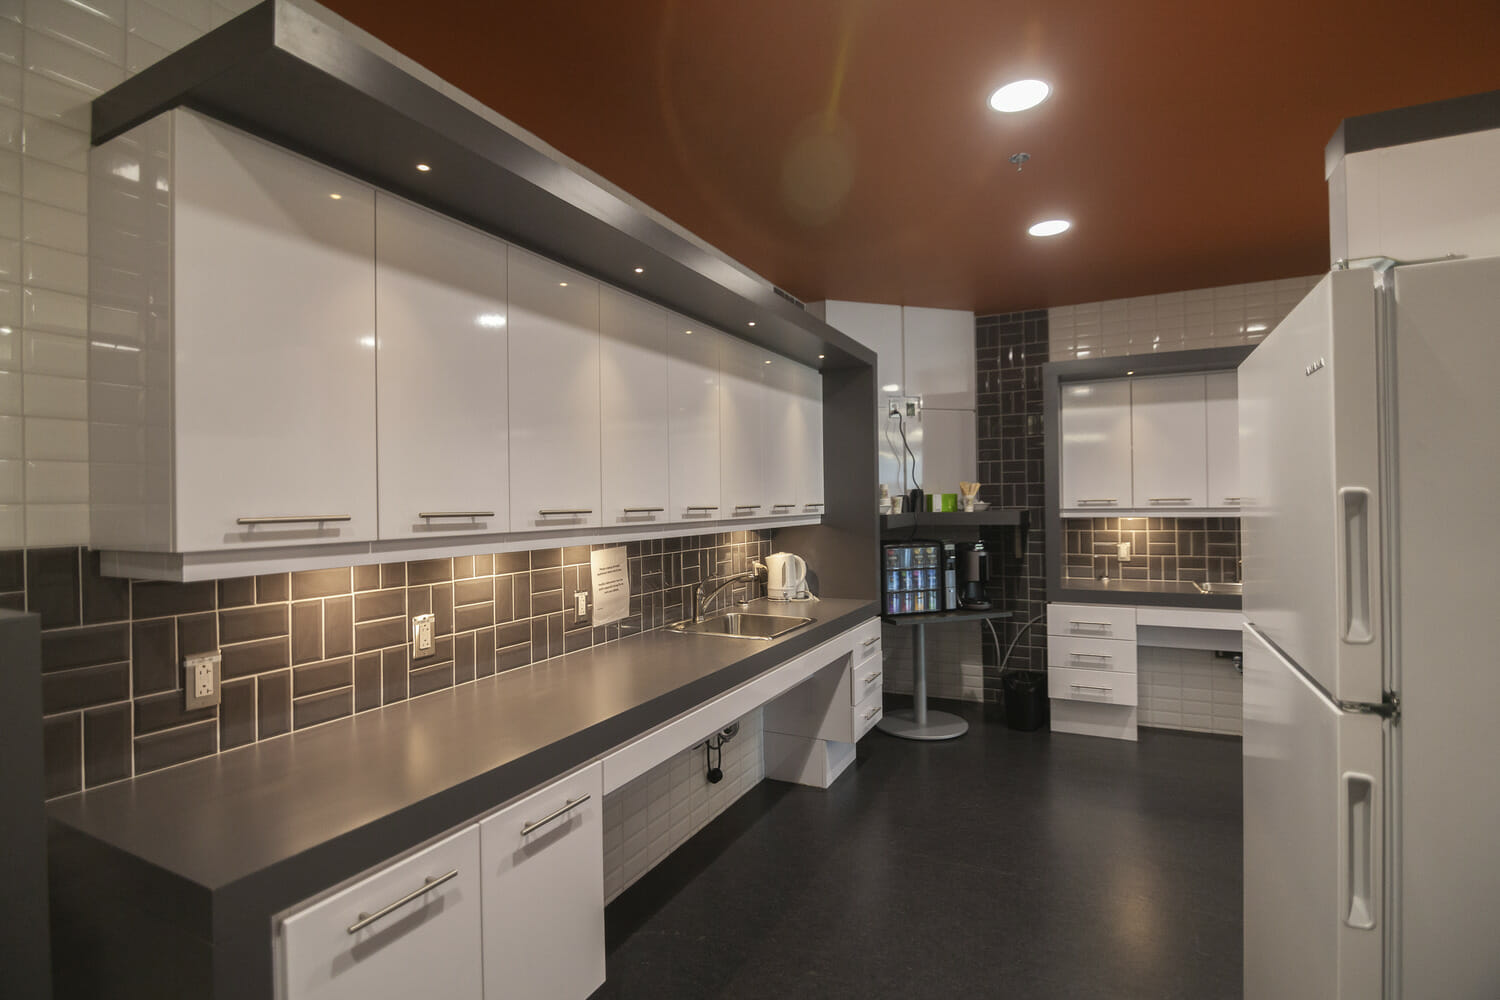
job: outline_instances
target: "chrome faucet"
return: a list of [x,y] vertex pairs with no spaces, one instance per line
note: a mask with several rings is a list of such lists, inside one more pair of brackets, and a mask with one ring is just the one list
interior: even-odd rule
[[[757,562],[747,571],[715,581],[705,581],[693,590],[691,622],[703,622],[702,608],[710,603],[727,587],[738,582],[751,582],[767,578],[765,565]],[[711,584],[715,585],[711,591],[705,595],[704,590]]]

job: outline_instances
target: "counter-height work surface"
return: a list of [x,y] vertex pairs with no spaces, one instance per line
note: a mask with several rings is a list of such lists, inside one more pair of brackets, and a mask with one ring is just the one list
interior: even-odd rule
[[[347,996],[343,987],[385,967],[367,954],[389,948],[401,968],[430,971],[452,943],[450,934],[411,933],[465,903],[445,891],[491,896],[482,880],[513,872],[587,824],[598,837],[599,797],[760,705],[771,705],[767,723],[800,740],[803,765],[818,743],[856,741],[879,717],[879,685],[864,682],[880,655],[875,602],[827,598],[817,602],[754,602],[746,610],[811,617],[811,623],[771,641],[659,631],[560,657],[261,744],[54,801],[48,809],[53,829],[53,893],[58,947],[77,958],[59,965],[58,996],[305,997]],[[535,926],[549,927],[545,912],[558,913],[559,926],[599,930],[587,947],[529,953],[555,958],[558,978],[538,977],[538,991],[503,995],[571,996],[577,967],[603,972],[601,856],[592,846],[558,870],[541,861],[494,891],[503,909],[541,907]],[[485,920],[483,954],[519,954],[515,928],[492,940]],[[545,866],[565,900],[552,912],[548,893],[523,888]],[[509,818],[493,826],[520,842],[485,853],[484,825],[503,812]],[[390,969],[377,980],[393,990],[413,974]],[[404,911],[389,922],[367,895]],[[536,795],[560,779],[577,784],[548,795]],[[811,763],[842,759],[847,752],[834,748]],[[413,867],[408,860],[423,849],[438,851]],[[478,825],[478,856],[464,831]],[[376,989],[361,998],[401,995]]]

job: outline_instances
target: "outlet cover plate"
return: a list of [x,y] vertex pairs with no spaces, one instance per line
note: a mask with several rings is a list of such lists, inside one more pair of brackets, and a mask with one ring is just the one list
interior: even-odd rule
[[184,658],[184,708],[188,711],[215,706],[220,703],[220,686],[222,655],[217,652],[196,654]]

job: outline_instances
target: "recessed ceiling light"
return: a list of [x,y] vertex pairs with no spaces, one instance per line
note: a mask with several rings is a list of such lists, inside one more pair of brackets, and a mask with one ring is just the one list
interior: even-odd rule
[[1134,370],[1130,370],[1126,372],[1126,375],[1133,375],[1135,374]]
[[684,335],[691,335],[693,334],[693,330],[686,330]]
[[882,386],[882,392],[893,393],[898,392],[900,388],[899,384],[889,384]]
[[416,164],[416,169],[421,172],[428,172],[432,169],[429,164],[423,163]]
[[825,358],[825,354],[820,354],[817,356],[820,360]]
[[768,365],[772,364],[772,360],[765,360],[763,364]]
[[1071,222],[1060,219],[1040,221],[1029,227],[1028,231],[1030,235],[1040,237],[1054,236],[1062,233],[1071,228]]
[[749,327],[753,327],[757,325],[755,321],[749,321],[748,324]]
[[1034,79],[1022,79],[998,88],[990,97],[989,104],[996,111],[1012,113],[1029,109],[1043,102],[1050,95],[1050,86],[1043,81]]
[[643,267],[635,267],[633,271],[637,274],[641,274],[645,272]]
[[559,282],[559,287],[568,287],[568,282],[563,281],[565,282]]
[[330,198],[334,200],[341,200],[342,195],[338,193],[331,193]]

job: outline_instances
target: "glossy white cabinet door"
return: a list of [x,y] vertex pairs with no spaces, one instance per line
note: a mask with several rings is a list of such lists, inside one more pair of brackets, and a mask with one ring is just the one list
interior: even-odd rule
[[802,514],[801,484],[807,443],[806,439],[805,412],[799,397],[801,383],[796,369],[800,367],[786,358],[761,350],[764,375],[766,419],[763,424],[764,439],[762,443],[767,507],[760,512],[781,518]]
[[480,821],[485,997],[509,1000],[584,1000],[605,981],[601,766],[597,762]]
[[1061,387],[1060,422],[1063,475],[1061,507],[1066,510],[1087,511],[1105,511],[1129,508],[1132,496],[1131,469],[1131,392],[1129,380],[1064,383]]
[[1227,508],[1237,511],[1240,505],[1239,469],[1239,429],[1237,399],[1237,375],[1235,371],[1209,373],[1205,378],[1207,429],[1207,506]]
[[800,514],[824,514],[824,459],[823,436],[822,376],[817,370],[794,364],[793,369],[796,386],[796,402],[799,409],[802,444],[798,493],[800,500]]
[[508,530],[508,501],[506,244],[494,238],[382,192],[376,195],[376,260],[380,538],[405,538]]
[[[480,828],[472,825],[440,842],[284,919],[280,939],[283,1000],[402,1000],[413,997],[441,996],[455,1000],[480,1000],[482,992]],[[349,928],[404,898],[408,901],[350,934]]]
[[1131,383],[1131,416],[1133,452],[1134,507],[1144,510],[1166,510],[1207,507],[1205,379],[1203,375],[1175,375],[1134,379]]
[[600,302],[600,366],[603,521],[606,525],[653,524],[668,521],[669,467],[669,413],[667,347],[668,313],[663,309],[613,288],[603,287]]
[[680,522],[713,521],[720,515],[720,374],[722,334],[674,314],[670,319],[668,338],[668,396],[670,408],[670,481],[669,500],[671,520]]
[[599,283],[550,261],[512,247],[509,254],[509,340],[511,529],[517,531],[601,525]]
[[721,517],[742,519],[768,515],[771,503],[780,498],[771,498],[765,476],[766,392],[763,371],[766,351],[734,337],[725,337],[721,354],[720,425],[721,443]]
[[[975,327],[973,313],[969,311],[902,306],[902,339],[905,377],[901,394],[921,396],[926,408],[949,409],[974,409],[976,404]],[[957,487],[944,485],[944,491]]]
[[[175,478],[176,550],[181,551],[370,540],[376,537],[376,502],[374,190],[294,154],[185,110],[174,114],[174,200]],[[243,518],[319,518],[339,519],[245,525]]]

